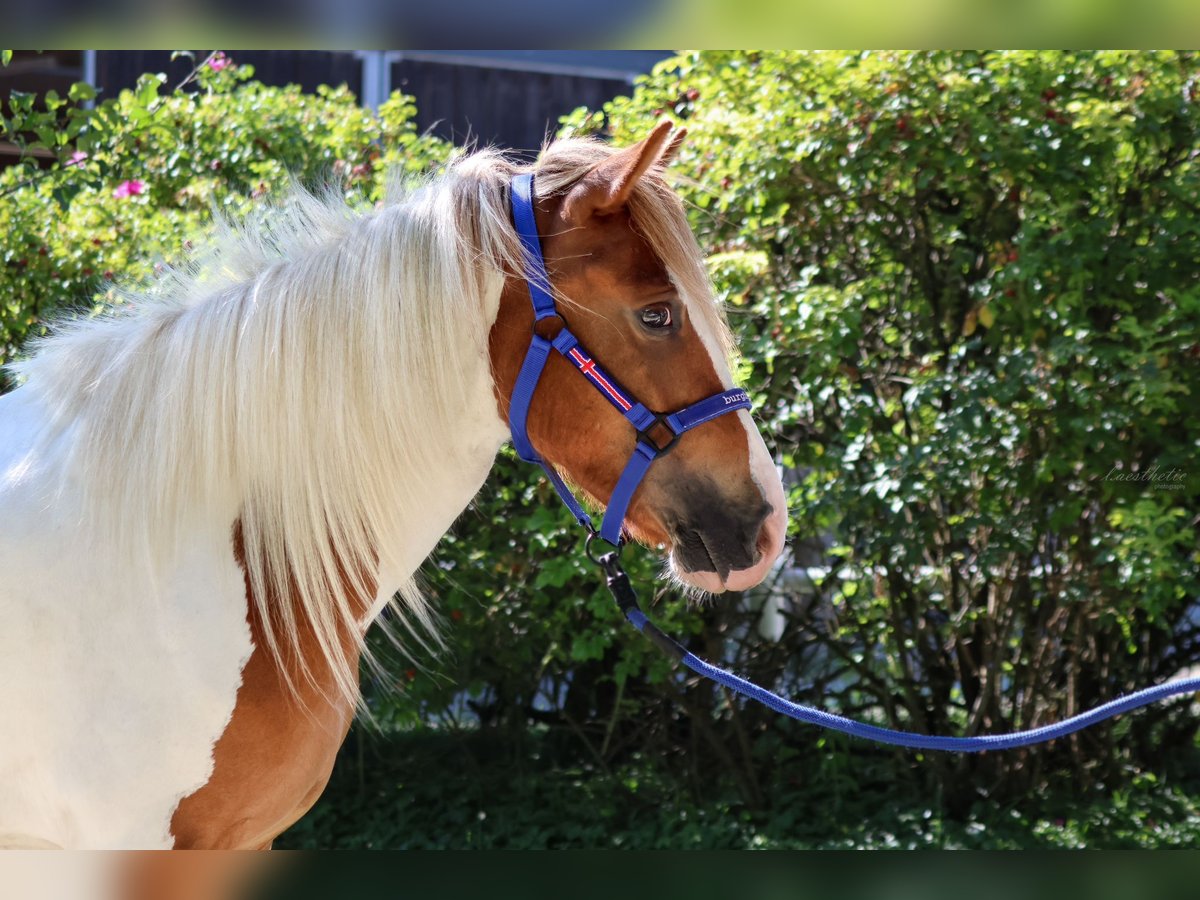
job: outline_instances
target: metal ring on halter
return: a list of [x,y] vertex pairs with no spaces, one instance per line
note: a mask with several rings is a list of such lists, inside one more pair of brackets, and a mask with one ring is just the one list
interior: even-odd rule
[[[621,543],[618,543],[615,547],[600,535],[599,531],[594,529],[590,529],[585,542],[585,554],[592,562],[601,565],[601,560],[610,553],[614,552],[619,554],[624,542],[622,537]],[[614,548],[604,553],[599,557],[595,556],[592,547],[595,540],[600,540]]]
[[565,320],[555,311],[549,314],[536,316],[531,328],[532,334],[551,342],[566,326]]
[[[601,536],[598,530],[590,529],[585,542],[585,554],[589,560],[601,568],[608,574],[612,574],[619,569],[619,556],[624,543],[624,534],[618,544],[614,546]],[[598,556],[593,552],[593,543],[593,541],[600,540],[614,548],[605,552]]]
[[[636,432],[637,441],[641,442],[654,449],[656,456],[665,454],[675,446],[683,432],[674,429],[668,420],[670,414],[664,413],[654,413],[654,419],[648,425]],[[658,439],[649,433],[656,428],[664,430],[669,436],[663,444]]]

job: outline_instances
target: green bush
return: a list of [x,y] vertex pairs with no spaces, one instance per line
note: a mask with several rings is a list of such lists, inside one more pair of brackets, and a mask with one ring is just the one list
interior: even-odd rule
[[[624,142],[665,112],[693,128],[677,168],[697,179],[686,191],[739,332],[763,423],[798,479],[792,497],[797,547],[827,535],[834,540],[807,611],[792,601],[780,653],[741,643],[723,651],[782,685],[790,674],[815,685],[828,703],[922,731],[982,733],[1046,724],[1137,687],[1167,679],[1198,660],[1193,604],[1200,595],[1197,513],[1200,411],[1200,66],[1192,53],[741,53],[695,53],[664,64],[629,98],[571,120],[574,130],[606,129]],[[1110,774],[1124,761],[1150,763],[1192,743],[1197,723],[1181,700],[1033,753],[926,759],[926,768],[961,806],[979,789],[1015,794],[1039,785],[1055,770],[1086,780]],[[772,726],[754,714],[755,733]]]

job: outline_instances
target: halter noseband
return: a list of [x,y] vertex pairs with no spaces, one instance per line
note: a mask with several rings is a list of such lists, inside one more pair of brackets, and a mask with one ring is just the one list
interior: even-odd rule
[[[669,450],[684,432],[732,411],[751,408],[751,402],[745,390],[735,389],[720,392],[672,413],[655,413],[636,400],[596,363],[568,328],[557,309],[542,254],[533,205],[533,174],[514,176],[511,185],[511,204],[515,226],[525,252],[525,275],[535,316],[533,335],[513,391],[508,413],[514,448],[522,460],[540,465],[566,506],[591,535],[597,535],[615,547],[620,545],[626,511],[636,490],[654,460]],[[630,422],[637,434],[636,445],[611,495],[598,533],[590,517],[554,469],[534,450],[526,431],[531,402],[552,349],[571,362],[606,399]],[[565,324],[552,339],[537,334],[537,323],[548,318],[557,318]],[[664,442],[655,439],[650,432],[662,434],[664,429],[671,436]]]

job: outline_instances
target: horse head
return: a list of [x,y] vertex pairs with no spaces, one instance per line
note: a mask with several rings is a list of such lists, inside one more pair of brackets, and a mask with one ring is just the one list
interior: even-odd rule
[[[708,283],[701,255],[680,201],[663,180],[663,170],[685,134],[664,123],[637,145],[616,151],[595,142],[571,141],[554,143],[537,165],[533,207],[549,288],[557,302],[557,315],[535,322],[526,272],[508,273],[489,345],[499,411],[506,419],[531,332],[549,338],[565,326],[626,391],[655,413],[679,410],[731,388],[729,332]],[[671,572],[684,583],[712,593],[749,588],[761,581],[782,550],[787,521],[784,493],[776,468],[747,410],[712,418],[673,439],[669,433],[649,438],[672,447],[654,460],[630,501],[624,520],[625,532],[640,542],[668,550]],[[589,371],[590,359],[548,358],[528,408],[527,437],[541,458],[599,504],[608,503],[639,438],[636,428],[576,370]]]

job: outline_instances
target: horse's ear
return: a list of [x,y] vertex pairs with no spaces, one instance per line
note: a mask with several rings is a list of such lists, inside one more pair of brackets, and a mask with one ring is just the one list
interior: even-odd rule
[[674,160],[687,134],[687,129],[682,127],[675,130],[668,145],[663,152],[661,159],[661,163],[664,167]]
[[672,123],[663,120],[644,140],[613,155],[589,171],[569,192],[564,202],[563,212],[568,221],[581,225],[593,215],[609,215],[620,211],[627,203],[639,178],[657,164],[664,165],[675,155],[686,133],[686,129],[679,129],[672,135]]

